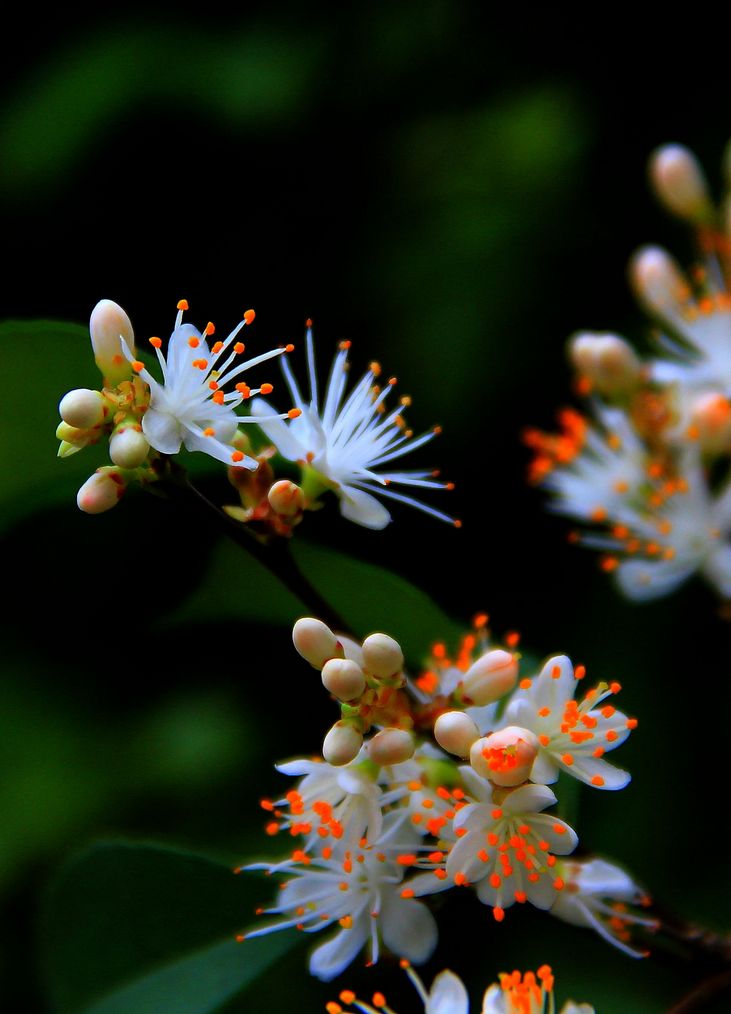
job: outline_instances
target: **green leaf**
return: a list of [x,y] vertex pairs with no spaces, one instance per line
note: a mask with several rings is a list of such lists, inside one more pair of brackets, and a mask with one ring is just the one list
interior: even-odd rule
[[[449,617],[424,593],[402,578],[382,568],[295,537],[291,549],[297,564],[316,588],[339,612],[361,638],[374,630],[384,630],[399,639],[408,660],[420,661],[428,650],[431,640],[445,640],[449,643],[456,642],[464,628]],[[260,622],[287,625],[306,613],[306,606],[261,564],[232,543],[221,542],[213,553],[209,571],[200,586],[181,608],[168,618],[174,622],[233,621]]]
[[237,944],[234,935],[253,911],[260,885],[244,877],[234,877],[229,866],[204,856],[147,843],[109,842],[94,844],[63,867],[50,890],[43,924],[47,975],[54,1010],[62,1014],[208,1014],[247,987],[297,941],[297,934],[286,932]]
[[5,526],[33,509],[69,499],[72,503],[79,485],[103,462],[99,449],[93,447],[62,460],[57,457],[58,441],[54,434],[59,422],[58,403],[67,390],[79,387],[98,387],[101,379],[93,358],[88,329],[77,324],[55,321],[9,321],[0,323],[0,352],[6,377],[16,379],[6,384],[0,404],[0,424],[3,436],[0,446],[0,473],[3,477],[0,528]]

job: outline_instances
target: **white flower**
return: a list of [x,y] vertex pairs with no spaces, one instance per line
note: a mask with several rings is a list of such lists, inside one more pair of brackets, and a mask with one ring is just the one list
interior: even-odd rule
[[[469,1001],[466,989],[459,977],[449,970],[444,970],[436,976],[428,993],[422,981],[407,961],[402,960],[401,964],[405,969],[424,1005],[424,1014],[469,1014]],[[347,989],[340,992],[339,999],[348,1006],[352,1005],[363,1014],[397,1014],[386,1002],[386,998],[380,993],[376,993],[373,998],[375,1006],[358,998],[352,991]],[[328,1014],[341,1014],[343,1008],[339,1003],[331,1002],[325,1006]]]
[[351,846],[364,837],[376,841],[382,833],[382,808],[404,795],[405,789],[398,789],[394,792],[384,792],[371,775],[371,767],[362,755],[348,765],[336,767],[325,762],[302,758],[276,765],[278,771],[288,775],[302,777],[296,788],[287,792],[285,798],[273,802],[262,800],[263,808],[278,817],[282,823],[273,822],[267,827],[268,833],[273,834],[280,830],[288,830],[292,835],[301,834],[305,835],[308,848],[317,840],[344,838]]
[[313,470],[323,486],[333,488],[340,499],[340,510],[344,517],[371,529],[383,529],[391,519],[390,513],[372,494],[376,494],[412,505],[444,521],[453,521],[447,515],[411,497],[392,490],[391,485],[447,490],[452,485],[435,481],[433,471],[395,471],[382,467],[425,444],[439,431],[438,427],[414,439],[401,414],[409,399],[402,399],[398,407],[387,413],[384,402],[395,380],[389,381],[381,391],[375,383],[381,368],[374,363],[345,398],[350,342],[342,342],[334,360],[322,407],[319,398],[311,327],[308,322],[306,339],[310,394],[308,400],[304,398],[286,360],[282,360],[282,369],[293,400],[301,415],[287,423],[268,417],[269,407],[261,397],[252,402],[252,415],[283,456]]
[[[176,454],[183,443],[189,451],[201,451],[229,465],[257,469],[258,462],[231,444],[239,423],[252,421],[250,417],[238,417],[234,411],[246,398],[272,387],[268,384],[252,390],[245,382],[238,382],[233,390],[224,391],[224,387],[251,367],[291,350],[291,346],[275,349],[241,362],[245,346],[236,340],[242,328],[254,319],[254,311],[248,310],[239,325],[222,341],[218,341],[209,348],[207,339],[215,330],[210,322],[201,334],[193,325],[182,322],[183,313],[189,306],[184,299],[178,304],[177,318],[167,349],[167,359],[161,352],[161,339],[154,337],[149,340],[156,350],[163,376],[162,384],[155,380],[141,361],[137,360],[124,337],[120,336],[122,350],[135,371],[150,386],[150,404],[142,420],[143,431],[151,446],[162,454]],[[294,408],[289,415],[300,414]]]
[[390,949],[416,963],[422,963],[432,954],[437,941],[437,927],[431,912],[401,887],[406,867],[397,860],[400,855],[407,854],[418,842],[418,835],[409,821],[405,810],[391,812],[384,818],[382,835],[376,840],[349,848],[344,841],[337,841],[312,854],[296,849],[291,859],[278,863],[265,862],[248,865],[244,869],[286,874],[289,878],[278,893],[276,905],[265,913],[287,916],[283,921],[243,934],[240,940],[295,926],[306,932],[317,932],[334,924],[340,927],[337,933],[314,950],[308,966],[313,975],[327,981],[341,973],[370,941],[370,963],[378,960],[381,939]]
[[493,800],[493,787],[465,766],[459,769],[469,795],[479,800],[460,807],[453,821],[454,832],[458,839],[449,852],[446,863],[447,881],[437,885],[427,874],[411,882],[417,897],[454,884],[461,886],[475,885],[480,900],[492,907],[495,920],[502,921],[505,909],[515,903],[529,902],[545,910],[555,902],[556,892],[563,888],[562,878],[553,875],[557,855],[566,855],[573,851],[578,841],[576,834],[563,820],[540,812],[557,802],[554,794],[547,786],[528,784],[509,792],[499,805]]
[[575,669],[567,656],[556,656],[549,659],[535,678],[522,680],[507,706],[502,721],[506,725],[519,725],[532,731],[538,738],[540,748],[530,776],[533,781],[543,784],[556,782],[560,769],[595,787],[607,789],[622,789],[630,780],[630,774],[609,764],[602,756],[622,744],[637,723],[609,704],[601,705],[607,698],[620,690],[619,683],[602,684],[587,693],[579,704],[574,698],[578,681],[584,674],[583,666]]
[[558,897],[550,912],[564,921],[577,926],[591,928],[611,944],[633,957],[643,957],[647,955],[646,951],[630,946],[630,926],[639,925],[652,930],[657,928],[657,921],[631,911],[627,906],[645,906],[650,902],[644,891],[620,868],[602,859],[594,859],[586,861],[566,861],[561,866],[561,871],[566,883],[565,889]]
[[[555,1009],[553,993],[554,978],[550,966],[544,965],[535,972],[527,972],[522,974],[518,971],[500,974],[500,983],[492,984],[485,993],[482,1014],[553,1014]],[[578,1004],[568,1000],[561,1009],[560,1014],[594,1014],[594,1007],[585,1003]]]

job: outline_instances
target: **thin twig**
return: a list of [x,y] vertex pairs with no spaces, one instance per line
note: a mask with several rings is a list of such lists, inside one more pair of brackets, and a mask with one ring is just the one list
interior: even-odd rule
[[731,968],[705,980],[695,987],[678,1002],[668,1009],[667,1014],[689,1014],[693,1012],[702,1010],[712,1001],[731,989]]

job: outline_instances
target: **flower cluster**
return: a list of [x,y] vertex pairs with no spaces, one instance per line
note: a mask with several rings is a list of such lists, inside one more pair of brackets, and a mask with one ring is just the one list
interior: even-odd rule
[[646,600],[670,593],[693,574],[701,574],[723,599],[731,597],[731,224],[726,198],[724,212],[714,209],[701,169],[691,152],[679,145],[668,145],[653,153],[649,171],[657,195],[666,207],[693,227],[700,258],[688,277],[659,246],[640,249],[631,263],[631,275],[639,300],[652,319],[657,353],[644,359],[619,335],[581,332],[569,341],[569,355],[577,374],[577,390],[589,400],[586,415],[567,408],[559,415],[560,431],[550,435],[531,428],[524,437],[534,453],[530,476],[552,494],[551,509],[588,526],[572,534],[572,539],[601,551],[601,567],[614,575],[621,590],[631,599]]
[[[202,331],[182,319],[189,303],[182,299],[165,354],[159,336],[148,340],[158,359],[162,380],[156,379],[136,352],[131,322],[122,308],[110,300],[102,300],[92,311],[90,327],[93,352],[103,378],[101,390],[79,389],[68,392],[60,402],[59,456],[66,457],[107,437],[112,465],[99,468],[78,493],[79,508],[96,514],[115,506],[131,481],[149,482],[156,479],[160,456],[176,455],[183,445],[188,451],[202,452],[229,466],[229,477],[242,503],[224,507],[231,518],[252,525],[254,534],[289,536],[305,510],[321,507],[320,497],[330,489],[339,496],[341,515],[367,528],[383,529],[392,516],[374,494],[409,504],[437,518],[461,525],[444,513],[391,488],[452,489],[454,484],[438,481],[433,470],[393,471],[391,463],[430,441],[441,430],[438,426],[415,438],[402,416],[411,399],[402,396],[397,407],[388,412],[384,403],[397,381],[392,377],[382,389],[377,383],[381,367],[375,362],[346,398],[349,341],[340,344],[321,406],[319,400],[311,322],[306,333],[310,397],[304,400],[285,355],[295,348],[290,344],[245,359],[241,331],[255,319],[254,310],[247,310],[241,322],[222,340],[211,341],[216,326],[210,321]],[[241,375],[273,357],[281,357],[284,377],[296,405],[281,414],[271,409],[263,396],[273,393],[271,382],[251,388]],[[270,461],[275,454],[301,465],[301,486],[286,478],[276,480]],[[239,425],[256,423],[274,446],[255,452]],[[235,409],[250,401],[251,414],[240,417]],[[242,469],[256,474],[247,478]]]
[[620,690],[619,683],[604,683],[577,695],[586,671],[563,656],[552,656],[536,673],[521,677],[518,653],[491,643],[482,615],[451,658],[444,644],[434,645],[427,667],[414,678],[406,674],[400,644],[384,633],[373,633],[359,644],[312,618],[298,619],[292,635],[298,652],[321,673],[323,684],[341,707],[341,718],[324,738],[323,759],[298,759],[278,766],[281,772],[300,780],[281,799],[261,801],[269,816],[266,833],[296,839],[286,858],[242,866],[285,877],[274,905],[261,911],[280,918],[242,934],[241,940],[291,926],[313,933],[335,925],[337,932],[312,952],[309,970],[321,979],[333,979],[367,946],[369,963],[377,961],[382,944],[416,964],[428,959],[437,943],[437,927],[425,898],[455,887],[470,889],[501,923],[509,906],[529,903],[577,925],[589,926],[631,954],[642,953],[628,942],[631,925],[652,928],[653,922],[629,908],[647,903],[643,893],[624,872],[604,860],[568,861],[579,840],[574,828],[551,811],[558,801],[553,788],[561,771],[600,791],[621,789],[630,776],[607,761],[605,755],[622,744],[637,723],[609,703]]
[[[255,319],[254,310],[247,310],[238,326],[222,341],[208,344],[216,328],[210,321],[202,332],[182,319],[188,301],[180,300],[175,325],[164,356],[160,337],[148,339],[157,356],[164,381],[158,382],[137,355],[130,319],[121,307],[109,300],[101,300],[91,314],[90,331],[95,360],[103,379],[101,390],[79,389],[68,392],[58,405],[62,420],[57,430],[60,457],[66,457],[105,437],[109,442],[109,452],[113,465],[100,468],[80,489],[77,500],[79,507],[89,513],[100,513],[115,505],[131,480],[150,481],[155,478],[153,464],[160,455],[173,455],[184,445],[190,451],[201,451],[236,468],[257,469],[259,462],[240,447],[238,425],[251,419],[237,416],[235,410],[246,398],[273,389],[269,383],[253,390],[241,380],[230,390],[225,387],[253,366],[292,350],[290,345],[244,360],[245,345],[237,340],[241,330]],[[288,415],[297,415],[300,410],[292,409]]]
[[[488,987],[483,997],[482,1014],[554,1014],[555,1006],[553,991],[554,980],[551,968],[544,964],[535,973],[515,971],[499,974],[499,981]],[[428,994],[422,981],[405,959],[400,962],[411,980],[424,1006],[424,1014],[469,1014],[469,1001],[467,991],[460,978],[448,969],[436,975]],[[326,1006],[327,1014],[340,1014],[353,1008],[365,1014],[397,1014],[388,1004],[384,995],[378,992],[373,995],[371,1004],[359,999],[352,990],[345,989],[339,995],[340,1003],[331,1000]],[[594,1009],[590,1004],[566,1001],[559,1014],[594,1014]]]

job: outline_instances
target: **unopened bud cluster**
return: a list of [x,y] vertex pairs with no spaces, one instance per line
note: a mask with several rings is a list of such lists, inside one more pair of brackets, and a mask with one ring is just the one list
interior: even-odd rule
[[293,628],[293,642],[300,655],[321,672],[323,686],[341,704],[341,719],[332,726],[323,743],[323,755],[326,761],[336,766],[344,765],[355,759],[363,745],[365,735],[375,726],[380,728],[368,741],[366,749],[369,758],[377,765],[393,765],[407,760],[413,755],[416,743],[413,733],[413,720],[408,700],[402,689],[406,681],[403,673],[404,657],[398,642],[385,633],[373,633],[366,638],[357,652],[357,658],[347,656],[343,644],[323,621],[312,618],[301,618]]
[[100,467],[78,491],[77,500],[79,508],[87,513],[101,513],[115,506],[131,481],[143,477],[151,447],[142,431],[141,421],[149,402],[149,392],[146,384],[136,376],[130,363],[122,354],[122,339],[134,350],[134,337],[131,322],[123,309],[111,300],[101,300],[94,309],[90,321],[90,332],[95,361],[102,375],[102,387],[98,390],[82,388],[71,391],[64,395],[59,404],[61,421],[55,434],[60,441],[58,456],[65,458],[104,439],[108,441],[109,456],[114,466]]
[[534,452],[529,477],[550,491],[553,510],[579,522],[582,527],[571,533],[571,540],[602,549],[601,568],[613,574],[621,590],[631,599],[644,600],[668,594],[695,572],[705,578],[724,600],[731,596],[731,186],[717,208],[699,162],[686,147],[674,143],[660,148],[650,158],[649,178],[661,205],[693,229],[700,257],[688,275],[661,246],[644,246],[632,258],[628,273],[637,298],[653,323],[654,354],[643,358],[624,338],[613,334],[582,332],[569,339],[568,354],[576,373],[576,392],[589,398],[586,412],[566,409],[559,414],[560,429],[556,434],[529,429],[524,438]]

